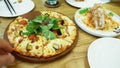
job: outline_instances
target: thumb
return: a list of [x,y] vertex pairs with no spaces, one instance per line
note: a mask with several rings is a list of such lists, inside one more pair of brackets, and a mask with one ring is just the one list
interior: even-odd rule
[[11,64],[15,59],[13,55],[9,53],[8,54],[2,55],[0,55],[0,66]]

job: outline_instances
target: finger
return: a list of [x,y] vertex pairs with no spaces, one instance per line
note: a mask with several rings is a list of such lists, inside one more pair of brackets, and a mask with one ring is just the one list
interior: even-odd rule
[[6,52],[2,49],[0,49],[0,55],[3,55],[9,53],[7,52]]
[[2,49],[6,51],[7,52],[12,52],[12,48],[8,42],[2,39],[0,39],[0,49]]
[[14,62],[15,59],[13,55],[9,53],[8,54],[2,55],[0,55],[0,66],[11,64],[13,62]]

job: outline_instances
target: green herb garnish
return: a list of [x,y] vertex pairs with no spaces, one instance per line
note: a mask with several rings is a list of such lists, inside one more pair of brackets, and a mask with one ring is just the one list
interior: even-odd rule
[[47,40],[48,39],[55,39],[56,37],[56,35],[50,30],[56,30],[61,28],[58,26],[59,19],[57,18],[50,18],[48,14],[44,14],[46,15],[39,16],[32,20],[29,20],[29,23],[26,28],[27,32],[23,32],[24,35],[30,36],[32,34],[37,34],[35,35],[40,34],[41,34],[45,36]]
[[108,15],[110,16],[114,16],[115,15],[111,12],[110,11]]
[[83,14],[89,11],[90,8],[86,8],[81,10],[78,12],[81,14]]

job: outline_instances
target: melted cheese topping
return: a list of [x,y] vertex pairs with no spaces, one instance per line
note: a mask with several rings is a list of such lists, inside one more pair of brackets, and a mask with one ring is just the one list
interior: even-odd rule
[[52,40],[48,40],[43,36],[39,34],[38,36],[37,34],[37,40],[34,42],[33,42],[30,40],[29,39],[27,36],[19,34],[22,32],[20,31],[25,32],[26,32],[26,29],[27,25],[21,25],[18,23],[22,20],[24,20],[28,21],[27,19],[20,17],[19,17],[9,25],[7,32],[7,36],[10,43],[14,44],[14,50],[19,53],[26,56],[35,57],[49,57],[59,54],[63,52],[68,48],[71,46],[74,41],[76,37],[77,33],[75,25],[72,20],[71,20],[66,16],[63,15],[56,12],[48,11],[44,11],[40,12],[43,14],[47,13],[50,14],[50,17],[54,17],[59,18],[63,20],[64,20],[65,24],[66,25],[59,25],[64,27],[63,28],[63,29],[60,30],[62,34],[62,35],[57,37],[57,38]]

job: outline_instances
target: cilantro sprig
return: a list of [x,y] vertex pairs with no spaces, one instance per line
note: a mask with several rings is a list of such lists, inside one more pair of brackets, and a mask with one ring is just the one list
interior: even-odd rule
[[90,8],[86,8],[81,10],[78,12],[81,14],[83,14],[89,11]]
[[109,12],[108,15],[112,17],[115,15],[111,12]]
[[33,20],[29,20],[29,23],[26,28],[27,32],[23,32],[24,35],[30,36],[32,34],[36,34],[36,35],[41,33],[43,35],[47,38],[45,39],[55,39],[56,37],[56,35],[50,30],[56,30],[62,28],[58,26],[59,19],[57,18],[52,17],[54,18],[50,18],[48,14],[44,14],[46,15],[38,16],[34,19]]

